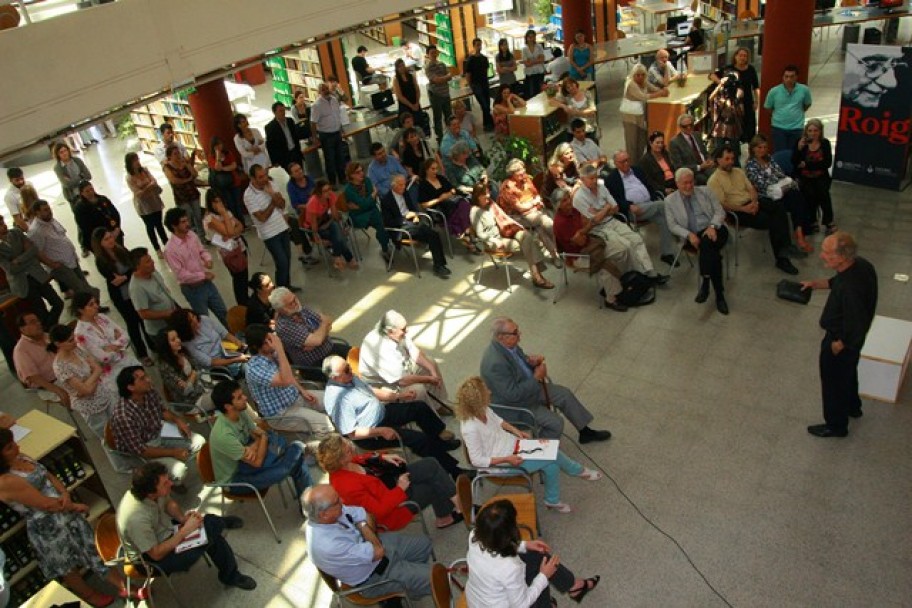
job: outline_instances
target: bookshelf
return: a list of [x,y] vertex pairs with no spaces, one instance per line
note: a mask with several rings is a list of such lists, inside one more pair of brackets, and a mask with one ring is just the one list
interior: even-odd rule
[[[414,10],[414,16],[402,22],[417,31],[417,41],[425,49],[430,45],[436,45],[440,53],[440,60],[451,68],[461,73],[462,62],[471,51],[471,42],[476,35],[475,5],[456,6],[446,9],[448,2],[440,2],[437,9],[433,6],[425,6]],[[449,4],[453,4],[455,0],[449,0]]]
[[389,24],[365,22],[363,29],[358,32],[362,34],[373,40],[374,40],[385,46],[394,46],[394,38],[401,37],[401,24],[397,21]]
[[271,57],[266,62],[272,70],[274,99],[291,108],[294,102],[294,93],[298,90],[304,90],[307,101],[312,103],[318,96],[318,88],[324,77],[320,59],[315,47],[306,47],[284,55]]
[[734,21],[738,19],[738,15],[743,11],[752,11],[754,15],[759,15],[759,0],[700,0],[700,13],[703,17],[708,19],[713,22],[717,22],[721,20],[729,20]]
[[195,121],[192,115],[189,103],[186,99],[186,95],[177,94],[155,101],[145,106],[136,108],[131,111],[131,119],[135,126],[142,151],[151,154],[160,141],[158,129],[161,124],[168,122],[173,126],[176,138],[189,150],[203,149],[200,144]]

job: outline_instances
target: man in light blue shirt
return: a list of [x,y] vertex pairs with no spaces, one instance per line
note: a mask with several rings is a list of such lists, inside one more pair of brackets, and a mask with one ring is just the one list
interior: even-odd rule
[[782,84],[775,86],[768,91],[765,101],[764,107],[772,112],[771,121],[774,150],[777,151],[794,149],[803,132],[806,111],[812,104],[810,89],[805,85],[797,82],[798,76],[798,68],[794,65],[789,65],[784,68]]
[[443,161],[444,168],[448,176],[453,174],[451,156],[451,151],[454,144],[460,141],[464,142],[468,145],[472,155],[478,159],[480,155],[478,144],[476,140],[464,129],[462,129],[462,122],[454,116],[449,118],[447,124],[448,128],[440,142],[439,149],[439,153]]
[[408,173],[401,163],[398,158],[388,155],[384,146],[380,142],[376,142],[371,145],[371,151],[373,158],[368,169],[368,177],[378,192],[381,198],[390,192],[392,179],[396,175],[401,175],[408,178]]

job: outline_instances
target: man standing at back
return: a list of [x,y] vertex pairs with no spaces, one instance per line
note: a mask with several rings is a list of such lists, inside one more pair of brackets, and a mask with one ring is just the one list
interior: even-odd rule
[[244,194],[244,204],[251,216],[259,237],[263,242],[273,259],[276,270],[275,276],[277,285],[289,288],[299,292],[299,288],[290,286],[290,267],[291,261],[290,230],[284,214],[286,202],[282,195],[274,189],[266,169],[257,163],[250,167],[250,184]]
[[490,86],[488,78],[488,74],[490,63],[488,59],[482,52],[482,42],[480,38],[475,38],[472,42],[473,52],[465,59],[465,75],[475,97],[479,104],[482,111],[484,130],[488,132],[493,131],[494,125],[491,109]]
[[272,164],[280,166],[288,172],[288,168],[291,162],[303,163],[303,157],[300,146],[300,139],[293,119],[286,117],[286,107],[280,102],[275,102],[272,106],[274,119],[265,125],[266,147]]
[[427,47],[427,62],[425,66],[425,73],[428,79],[427,90],[433,115],[434,129],[439,143],[444,134],[443,127],[444,118],[448,121],[452,113],[449,83],[452,77],[448,66],[439,60],[439,51],[433,44]]
[[22,197],[21,190],[25,185],[32,185],[25,181],[23,169],[16,167],[12,167],[7,170],[7,176],[10,183],[10,187],[7,191],[4,197],[4,201],[10,214],[13,224],[20,228],[24,232],[28,232],[28,225],[24,217],[21,206]]
[[311,107],[310,123],[314,136],[319,142],[323,153],[326,177],[333,186],[345,183],[345,161],[343,147],[340,100],[338,96],[333,94],[329,83],[321,83],[319,87],[319,96],[313,103]]
[[812,103],[812,98],[810,90],[807,86],[798,82],[798,68],[794,65],[788,65],[784,69],[782,78],[783,82],[769,90],[765,100],[764,107],[771,112],[771,128],[774,151],[793,150],[802,136],[805,119],[805,113]]

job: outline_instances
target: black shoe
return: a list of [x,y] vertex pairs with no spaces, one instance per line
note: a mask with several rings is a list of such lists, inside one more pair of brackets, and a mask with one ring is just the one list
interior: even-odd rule
[[243,520],[239,517],[235,516],[224,516],[223,518],[224,524],[226,529],[238,529],[243,528],[244,524]]
[[775,265],[776,267],[786,273],[791,275],[795,275],[799,274],[799,270],[795,267],[787,257],[781,257],[777,259]]
[[726,301],[723,297],[718,297],[716,301],[716,307],[719,312],[724,315],[729,315],[729,308]]
[[452,273],[448,267],[444,265],[445,266],[435,266],[433,270],[435,275],[441,278],[446,278],[450,277]]
[[579,433],[579,440],[581,444],[584,444],[597,441],[605,441],[610,439],[611,435],[610,431],[604,430],[594,430],[586,426]]
[[863,412],[861,408],[857,408],[859,409],[852,410],[848,413],[849,417],[854,418],[860,418],[863,416]]
[[245,590],[252,590],[256,588],[257,584],[255,580],[250,577],[237,572],[230,582],[224,583],[226,586],[235,587]]
[[669,279],[669,275],[657,274],[649,277],[655,285],[663,285],[667,283]]
[[660,256],[660,260],[673,268],[677,268],[681,265],[680,262],[675,260],[675,256],[670,254]]
[[701,285],[696,296],[694,301],[697,303],[705,303],[708,299],[710,287],[710,283],[708,280],[704,280]]
[[610,302],[606,299],[604,301],[604,305],[606,309],[613,310],[617,312],[625,312],[629,309],[627,306],[616,300],[614,302]]
[[837,437],[839,438],[846,437],[848,433],[847,429],[836,429],[825,424],[818,425],[812,425],[807,427],[808,432],[813,435],[818,437],[825,438]]
[[441,440],[441,442],[446,451],[453,451],[457,450],[462,446],[462,442],[458,439],[452,439],[450,440]]

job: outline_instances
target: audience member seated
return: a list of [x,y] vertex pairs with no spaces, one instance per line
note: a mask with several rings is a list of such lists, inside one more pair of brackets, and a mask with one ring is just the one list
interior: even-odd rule
[[457,142],[462,142],[469,146],[472,155],[481,161],[481,149],[477,140],[469,132],[462,128],[462,124],[459,118],[452,116],[447,121],[447,129],[440,142],[439,148],[438,152],[443,161],[443,166],[447,174],[450,175],[450,163],[452,148]]
[[330,341],[333,318],[303,306],[296,294],[286,288],[278,287],[270,294],[270,302],[276,313],[275,333],[280,339],[291,364],[296,366],[319,367],[326,356],[333,354],[346,357],[350,348],[344,341]]
[[369,65],[366,57],[368,49],[363,45],[358,47],[356,56],[351,59],[351,68],[358,74],[361,85],[375,84],[380,85],[383,90],[388,83],[388,79],[379,70],[374,68]]
[[512,159],[507,164],[505,169],[508,177],[503,181],[497,203],[500,207],[527,230],[534,231],[539,240],[550,253],[553,262],[558,268],[561,264],[554,240],[552,220],[543,210],[544,206],[531,177],[527,174],[525,164],[519,159]]
[[[395,175],[392,181],[390,192],[381,198],[380,204],[384,226],[389,229],[393,228],[406,230],[409,238],[415,241],[427,244],[432,256],[434,274],[442,278],[450,277],[451,272],[447,264],[442,242],[439,233],[435,230],[418,215],[423,210],[406,194],[406,178],[400,175]],[[398,245],[402,237],[401,233],[390,232],[393,240]]]
[[[298,259],[306,266],[319,264],[320,260],[313,256],[313,249],[309,239],[295,229],[295,224],[300,225],[302,217],[305,213],[305,207],[314,192],[316,181],[312,176],[306,174],[302,165],[294,161],[288,166],[289,180],[286,189],[292,209],[286,214],[292,231],[291,237],[293,242],[300,245],[302,254]],[[308,125],[306,133],[310,138],[310,129]]]
[[[215,481],[219,483],[247,483],[262,491],[290,477],[295,489],[295,496],[299,499],[306,488],[314,484],[304,460],[305,445],[299,441],[287,442],[285,438],[271,430],[268,424],[251,412],[248,406],[248,399],[238,383],[232,380],[223,380],[212,389],[212,400],[218,412],[209,439]],[[235,494],[250,494],[249,489],[241,486],[233,486],[230,491]]]
[[[234,378],[243,377],[244,365],[250,357],[243,352],[247,347],[244,343],[228,331],[215,319],[209,316],[198,316],[190,309],[176,309],[168,322],[177,332],[194,363],[203,369],[222,368]],[[238,348],[229,353],[224,346],[224,341],[232,344]]]
[[749,157],[744,169],[747,176],[758,195],[781,202],[792,218],[792,224],[795,228],[794,234],[797,245],[804,253],[813,252],[813,246],[807,242],[805,235],[811,232],[811,219],[808,214],[807,204],[797,182],[788,175],[770,154],[768,139],[763,134],[756,134],[749,143]]
[[103,379],[113,387],[119,372],[129,366],[139,365],[139,360],[129,351],[130,341],[127,332],[108,316],[99,312],[99,303],[93,294],[82,292],[73,295],[72,306],[78,320],[75,326],[74,333],[77,346],[97,361],[105,371]]
[[445,175],[440,172],[440,163],[435,159],[429,159],[423,166],[417,188],[417,200],[423,209],[435,209],[445,216],[449,233],[461,239],[468,249],[474,253],[475,250],[469,239],[470,229],[469,211],[470,205],[466,197],[459,193]]
[[631,165],[631,160],[626,150],[620,149],[612,156],[616,168],[609,174],[605,185],[625,216],[638,222],[646,221],[656,223],[660,230],[660,259],[667,264],[672,264],[675,253],[670,233],[665,222],[664,203],[661,199],[661,195],[657,196],[653,193],[662,193],[661,189],[657,190],[649,185],[647,177],[641,168]]
[[162,276],[156,269],[154,260],[146,248],[138,247],[130,251],[133,273],[129,282],[129,295],[138,316],[142,319],[145,334],[149,336],[155,336],[167,326],[169,317],[179,306],[171,294]]
[[509,119],[509,115],[514,114],[517,109],[526,107],[526,102],[521,97],[513,92],[509,84],[502,84],[496,91],[492,108],[495,136],[505,137],[510,135]]
[[705,185],[715,168],[715,161],[708,152],[702,139],[702,135],[694,131],[695,121],[694,116],[685,113],[679,116],[677,121],[679,132],[669,143],[669,152],[672,164],[675,168],[689,168],[694,174],[697,185]]
[[446,408],[449,401],[447,391],[438,365],[434,359],[423,352],[407,334],[407,321],[402,314],[394,310],[387,310],[373,329],[365,337],[360,348],[359,373],[366,383],[374,387],[390,388],[396,390],[407,388],[415,392],[418,401],[427,401],[429,397]]
[[415,124],[414,115],[410,112],[401,112],[399,116],[400,127],[392,137],[388,146],[388,153],[400,159],[404,141],[404,136],[406,131],[411,128],[415,128],[421,140],[427,141],[427,135],[421,127]]
[[586,127],[586,122],[578,118],[571,121],[570,130],[572,138],[569,144],[573,150],[578,170],[586,165],[591,165],[600,170],[607,162],[607,157],[601,150],[598,145],[594,140],[587,136]]
[[789,221],[784,207],[781,202],[760,196],[751,183],[742,169],[735,166],[736,153],[730,146],[723,146],[717,156],[717,169],[709,180],[707,184],[725,209],[737,215],[740,227],[748,227],[768,231],[770,244],[776,267],[788,274],[797,275],[799,271],[790,261],[788,255],[791,243]]
[[157,335],[157,351],[160,367],[160,373],[166,396],[172,401],[182,404],[194,405],[209,413],[213,409],[210,392],[204,384],[198,369],[175,329],[171,328],[166,328]]
[[307,516],[307,553],[315,566],[322,572],[349,586],[370,585],[389,581],[397,584],[370,586],[360,593],[365,597],[375,597],[397,590],[403,590],[411,599],[426,596],[431,594],[429,559],[432,553],[432,543],[428,537],[406,535],[395,532],[378,534],[374,519],[363,508],[345,505],[331,485],[321,484],[306,490],[303,499],[304,510]]
[[666,219],[670,231],[676,236],[685,241],[690,248],[699,252],[699,269],[702,280],[695,302],[702,303],[708,299],[710,283],[715,291],[717,308],[723,314],[728,314],[729,309],[724,297],[721,251],[728,239],[728,232],[724,224],[725,212],[712,190],[706,186],[695,187],[694,172],[686,167],[676,171],[676,184],[678,189],[665,200]]
[[651,191],[660,193],[664,196],[675,190],[674,172],[675,168],[665,147],[665,140],[663,132],[655,131],[648,136],[649,144],[647,150],[639,160],[638,166],[645,175],[647,185]]
[[[188,571],[205,553],[216,567],[219,581],[224,585],[251,591],[257,586],[255,580],[239,572],[234,552],[222,534],[225,529],[241,528],[244,521],[234,516],[203,515],[194,510],[184,512],[170,494],[172,484],[166,468],[160,463],[153,461],[134,469],[129,491],[124,494],[117,509],[117,529],[123,541],[125,555],[128,562],[138,564],[145,558],[166,574]],[[207,541],[204,545],[178,552],[179,545],[200,528],[205,530]],[[192,584],[200,584],[197,579]]]
[[516,508],[509,500],[501,499],[486,506],[476,515],[474,531],[470,534],[467,558],[469,573],[465,591],[467,604],[471,606],[506,606],[548,608],[556,605],[549,592],[549,584],[578,604],[599,582],[600,576],[580,580],[561,563],[548,544],[540,540],[523,541],[520,536]]
[[[373,184],[377,194],[371,198],[385,195],[389,190],[392,177],[398,175],[409,176],[408,172],[404,165],[406,154],[410,145],[408,138],[405,134],[400,147],[400,158],[388,155],[384,146],[378,142],[374,142],[370,148],[373,159],[370,163],[367,172],[368,183]],[[415,130],[413,139],[418,137]]]
[[560,187],[571,191],[578,181],[579,173],[576,164],[576,157],[572,147],[569,143],[563,142],[556,147],[548,163],[547,171],[544,176],[540,193],[543,203],[552,210],[551,196],[555,189]]
[[654,87],[659,89],[666,88],[672,83],[680,78],[686,78],[686,74],[679,74],[677,70],[669,60],[670,54],[668,50],[664,49],[660,49],[655,56],[655,60],[649,68],[647,74],[647,82]]
[[[124,578],[119,568],[106,566],[98,556],[94,542],[92,527],[87,518],[89,505],[74,501],[57,475],[47,470],[43,464],[21,453],[11,431],[7,429],[0,429],[0,500],[26,520],[27,548],[37,560],[41,572],[48,580],[59,579],[84,601],[94,606],[109,606],[116,598],[93,589],[83,578],[83,570],[88,568],[119,592],[120,597],[127,598]],[[35,605],[43,603],[37,599]],[[9,560],[16,559],[10,554]]]
[[470,150],[464,142],[457,142],[451,149],[451,159],[452,171],[450,175],[450,181],[462,195],[469,196],[476,185],[483,182],[493,190],[493,186],[490,182],[484,166],[472,155]]
[[352,269],[356,269],[360,266],[347,244],[345,232],[341,225],[342,217],[337,205],[337,197],[328,181],[322,178],[317,181],[313,194],[308,202],[304,211],[305,227],[315,232],[318,238],[329,241],[330,247],[330,253],[334,259],[334,267],[337,271],[341,271],[347,266]]
[[435,515],[435,524],[438,529],[444,529],[462,521],[463,517],[459,511],[454,482],[433,458],[422,458],[410,463],[399,455],[370,453],[355,456],[353,443],[335,432],[323,439],[317,449],[317,459],[320,465],[329,475],[329,481],[345,504],[362,507],[375,518],[378,526],[390,531],[396,531],[404,528],[412,521],[415,514],[414,505],[401,505],[406,501],[416,502],[420,511],[432,505]]
[[[417,129],[414,127],[405,131],[400,155],[401,164],[406,168],[409,178],[420,175],[423,164],[430,158],[434,158],[435,154],[431,152],[430,148],[426,140],[422,139],[419,135]],[[386,195],[382,191],[381,196]]]
[[104,429],[117,403],[118,399],[114,384],[102,382],[104,376],[102,367],[94,358],[77,348],[71,327],[63,325],[55,325],[51,330],[46,352],[52,357],[52,372],[65,390],[67,406],[81,415],[94,434],[100,439],[104,437]]
[[[462,100],[454,100],[451,105],[453,116],[459,118],[461,124],[461,128],[466,131],[469,135],[477,140],[477,129],[474,120],[473,114],[467,110],[466,105]],[[490,128],[487,124],[485,130],[490,130]]]
[[[381,254],[386,262],[391,254],[389,237],[383,228],[382,217],[376,203],[378,196],[378,191],[366,176],[362,165],[357,162],[350,162],[345,169],[347,180],[344,190],[345,199],[350,220],[355,228],[366,229],[370,226],[374,228],[377,240],[381,248]],[[399,173],[407,175],[403,168]]]
[[27,388],[38,390],[40,395],[43,391],[47,397],[53,396],[66,407],[70,407],[70,396],[67,390],[58,384],[54,364],[55,356],[47,349],[50,343],[39,318],[35,313],[27,312],[19,315],[17,321],[20,337],[13,350],[13,362],[19,379]]
[[[164,406],[162,398],[152,384],[151,379],[141,366],[132,366],[121,370],[117,377],[117,388],[121,398],[114,410],[110,424],[115,450],[134,457],[134,466],[142,463],[138,460],[153,460],[163,463],[171,478],[182,491],[187,491],[183,484],[188,471],[187,461],[197,453],[205,443],[205,438],[191,431],[187,422]],[[176,437],[164,425],[165,421],[174,426],[179,433]]]
[[[372,388],[354,374],[346,360],[332,355],[324,361],[323,370],[328,379],[325,396],[326,409],[338,431],[364,449],[380,449],[399,439],[407,447],[420,456],[434,458],[454,480],[461,472],[458,462],[446,452],[460,448],[461,444],[445,426],[424,401],[418,401],[414,390],[398,391],[387,388]],[[420,431],[407,427],[408,423],[416,425]]]
[[276,313],[269,302],[269,296],[275,288],[274,282],[268,274],[263,272],[257,272],[252,275],[249,284],[251,291],[247,306],[245,320],[245,325],[261,324],[273,327]]
[[490,408],[491,394],[481,377],[475,376],[464,381],[457,391],[457,414],[470,463],[477,468],[494,470],[501,465],[520,468],[529,473],[541,471],[544,479],[546,508],[562,513],[571,513],[571,506],[560,501],[560,471],[591,481],[601,480],[602,475],[598,472],[584,468],[581,464],[567,457],[562,451],[558,451],[556,460],[546,460],[526,459],[516,453],[516,444],[519,439],[530,439],[531,435],[518,429],[505,421]]
[[592,165],[581,168],[581,185],[573,196],[573,205],[588,220],[593,224],[589,232],[605,241],[606,247],[606,255],[621,271],[636,270],[648,276],[656,284],[665,284],[669,275],[660,275],[655,271],[642,237],[631,229],[623,220],[614,217],[619,211],[619,207],[605,186],[599,180],[597,170]]
[[[573,205],[573,198],[570,190],[559,187],[552,194],[552,201],[556,211],[554,219],[554,231],[558,248],[562,252],[589,255],[588,270],[590,275],[595,273],[606,308],[620,312],[625,312],[628,308],[615,297],[623,290],[620,281],[621,273],[615,264],[606,258],[605,241],[597,236],[589,233],[592,223],[585,219]],[[572,266],[580,264],[584,261],[568,256],[567,263]]]
[[572,77],[566,77],[561,81],[559,94],[549,100],[550,105],[563,109],[570,122],[568,130],[572,132],[577,120],[583,121],[586,135],[598,145],[598,140],[596,136],[597,120],[597,114],[595,102],[587,93],[581,89],[577,80]]
[[473,206],[471,210],[472,229],[477,242],[485,252],[499,252],[512,253],[521,252],[529,266],[532,283],[536,288],[551,289],[555,286],[543,276],[539,267],[544,265],[544,257],[534,235],[524,229],[520,224],[505,213],[494,201],[484,185],[477,186],[472,195]]
[[520,327],[508,317],[497,317],[492,324],[492,340],[485,351],[480,364],[480,375],[491,392],[491,399],[496,404],[526,409],[532,413],[540,430],[539,437],[549,439],[559,439],[563,430],[564,422],[560,415],[550,409],[551,407],[565,416],[578,431],[580,443],[609,440],[612,434],[606,430],[594,430],[588,426],[595,418],[568,388],[548,381],[544,355],[526,355],[520,346]]
[[256,324],[247,327],[247,339],[252,355],[246,366],[246,381],[259,413],[276,430],[292,432],[319,432],[329,429],[321,401],[322,391],[308,391],[301,386],[290,365],[280,338],[265,325]]

